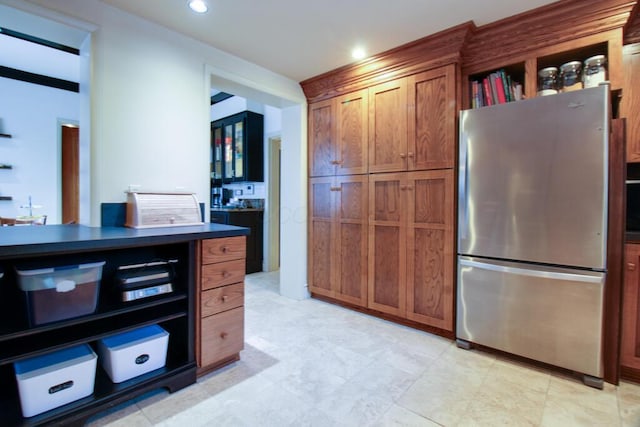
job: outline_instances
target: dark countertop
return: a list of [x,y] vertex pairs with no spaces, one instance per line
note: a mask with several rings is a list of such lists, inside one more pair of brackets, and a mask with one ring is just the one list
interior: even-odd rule
[[625,234],[625,243],[640,243],[640,232],[627,231]]
[[54,253],[77,252],[91,250],[138,246],[153,244],[167,244],[185,242],[204,239],[245,235],[249,235],[249,228],[213,223],[205,223],[201,225],[189,226],[179,226],[137,229],[122,227],[92,227],[80,225],[60,225],[26,226],[0,227],[0,259],[16,258],[21,256]]

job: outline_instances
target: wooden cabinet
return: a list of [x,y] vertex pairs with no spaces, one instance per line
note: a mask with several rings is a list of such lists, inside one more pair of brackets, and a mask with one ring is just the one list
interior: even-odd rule
[[453,331],[454,286],[453,282],[454,258],[454,171],[450,169],[424,172],[408,173],[407,193],[408,207],[406,259],[407,265],[407,318],[449,331]]
[[368,166],[367,159],[368,153],[367,149],[368,135],[367,123],[368,111],[368,93],[365,89],[309,105],[309,176],[326,176],[360,174],[367,173]]
[[454,65],[447,65],[369,88],[369,172],[388,172],[451,168],[455,167],[456,140],[456,74]]
[[623,296],[622,331],[620,362],[624,375],[629,368],[636,370],[635,379],[640,378],[640,244],[625,244],[625,273]]
[[310,225],[309,230],[309,287],[311,292],[364,307],[367,303],[367,219],[368,179],[366,175],[311,178],[309,186]]
[[309,104],[309,240],[308,283],[312,293],[447,330],[453,331],[453,202],[454,194],[453,177],[456,155],[456,65],[450,64],[382,83],[354,92]]
[[217,186],[223,183],[248,181],[259,182],[264,181],[264,132],[263,115],[249,111],[245,111],[222,119],[211,122],[211,186]]
[[457,139],[456,128],[456,74],[454,65],[449,65],[408,77],[408,135],[407,146],[408,170],[419,170],[455,168]]
[[204,240],[200,242],[196,298],[196,358],[200,374],[238,359],[239,353],[244,348],[244,288],[246,241],[244,236]]
[[384,83],[369,88],[369,172],[374,173],[407,170],[407,119],[408,115],[407,102],[407,78],[396,80]]
[[369,182],[370,199],[369,220],[369,308],[401,317],[449,331],[453,331],[453,281],[454,195],[453,170],[444,170],[370,175]]
[[[473,41],[468,47],[469,53],[463,66],[463,83],[466,87],[462,90],[464,108],[472,108],[471,81],[475,80],[480,82],[492,72],[503,69],[512,81],[522,84],[524,98],[532,98],[538,96],[538,71],[548,67],[560,68],[561,65],[571,61],[583,61],[595,55],[604,55],[607,60],[607,78],[613,90],[621,89],[623,84],[622,55],[622,31],[620,27],[611,30],[569,39],[563,42],[550,42],[548,34],[532,43],[527,39],[516,38],[512,41],[514,53],[506,57],[497,50],[504,51],[499,42],[489,41],[491,31],[487,30],[486,36],[477,38],[477,46]],[[561,13],[556,13],[552,19],[557,21],[554,25],[566,27],[566,22],[560,19]],[[512,25],[520,28],[525,24],[517,19],[504,25]],[[592,17],[599,20],[606,15],[593,13]],[[603,24],[596,21],[595,26]]]
[[406,309],[406,245],[407,223],[406,211],[407,207],[407,178],[406,173],[394,173],[392,174],[372,174],[369,178],[370,203],[369,212],[369,277],[368,292],[369,296],[368,307],[375,310],[403,317]]
[[621,105],[621,117],[626,118],[627,146],[626,154],[627,162],[640,162],[640,43],[624,46],[623,55],[624,87]]

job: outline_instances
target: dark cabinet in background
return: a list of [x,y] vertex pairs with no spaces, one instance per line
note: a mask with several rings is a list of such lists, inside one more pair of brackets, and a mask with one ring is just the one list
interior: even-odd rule
[[246,242],[246,274],[258,272],[262,271],[263,251],[263,224],[264,212],[261,210],[211,210],[211,222],[246,227],[251,230]]
[[264,179],[264,124],[263,115],[249,111],[245,111],[216,121],[211,122],[211,175],[212,185],[216,186],[225,183],[249,181],[261,183]]

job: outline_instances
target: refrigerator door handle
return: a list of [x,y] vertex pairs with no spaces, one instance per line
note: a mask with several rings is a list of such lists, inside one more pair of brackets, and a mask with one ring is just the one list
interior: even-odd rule
[[577,274],[556,272],[545,270],[536,270],[492,264],[459,258],[460,265],[493,271],[525,276],[547,278],[557,280],[576,281],[590,283],[601,283],[601,278],[593,276]]
[[459,210],[461,214],[459,218],[459,233],[460,231],[459,239],[466,239],[468,230],[468,197],[467,193],[468,183],[468,157],[466,147],[465,145],[461,147],[459,156],[460,155],[461,159],[460,163],[459,180],[459,201],[458,199]]

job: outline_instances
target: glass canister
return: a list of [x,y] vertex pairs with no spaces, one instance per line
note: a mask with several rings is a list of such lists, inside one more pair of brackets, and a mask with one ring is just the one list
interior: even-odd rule
[[555,94],[559,91],[557,90],[558,84],[558,67],[547,67],[538,71],[538,90],[537,95],[540,96]]
[[584,89],[585,88],[595,87],[606,80],[606,67],[605,69],[606,59],[605,55],[596,55],[585,60],[584,62],[583,79],[582,77]]
[[572,61],[564,64],[560,66],[560,92],[567,92],[581,89],[583,88],[582,81],[582,63],[579,61]]

